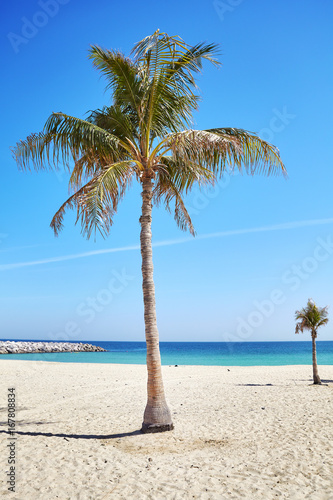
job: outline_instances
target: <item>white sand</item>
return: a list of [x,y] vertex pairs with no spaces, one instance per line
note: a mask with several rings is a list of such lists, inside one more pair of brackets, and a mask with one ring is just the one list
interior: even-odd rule
[[[268,500],[274,498],[324,500],[333,500],[333,366],[319,366],[319,373],[323,380],[329,380],[328,386],[311,386],[312,366],[264,367],[229,367],[178,366],[162,367],[168,402],[173,414],[175,430],[167,433],[142,435],[134,432],[140,429],[146,400],[146,367],[136,365],[76,364],[8,360],[0,362],[1,396],[1,462],[0,497],[23,500],[75,499],[80,500],[125,499],[261,499]],[[16,494],[7,490],[6,477],[8,451],[7,416],[7,388],[15,387],[18,406],[16,444]]]

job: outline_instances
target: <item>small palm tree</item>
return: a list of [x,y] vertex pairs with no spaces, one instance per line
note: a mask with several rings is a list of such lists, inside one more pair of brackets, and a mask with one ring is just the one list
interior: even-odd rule
[[295,313],[295,318],[298,323],[296,324],[295,333],[298,334],[300,330],[303,334],[304,329],[310,330],[312,339],[312,349],[313,371],[313,378],[314,384],[321,384],[321,380],[319,376],[317,363],[316,350],[316,345],[317,331],[320,326],[326,325],[329,321],[327,317],[328,316],[327,307],[322,308],[318,308],[312,299],[309,299],[306,307]]
[[188,128],[192,123],[192,112],[198,108],[199,98],[194,76],[201,71],[203,58],[218,66],[215,56],[218,46],[201,43],[190,47],[181,39],[157,31],[135,45],[130,59],[118,51],[92,46],[89,55],[94,65],[104,76],[113,99],[112,105],[93,111],[85,121],[62,113],[52,113],[41,132],[19,142],[14,149],[14,156],[20,168],[29,168],[30,164],[36,169],[57,168],[61,163],[71,172],[70,187],[73,193],[52,218],[51,226],[57,235],[61,229],[65,209],[75,208],[84,233],[89,237],[96,228],[103,234],[108,234],[119,203],[134,178],[141,184],[142,194],[141,230],[140,239],[141,246],[145,332],[147,348],[148,396],[142,427],[143,432],[155,432],[173,429],[173,424],[163,389],[154,293],[151,222],[153,205],[165,204],[166,209],[173,212],[177,225],[195,235],[193,225],[182,198],[196,185],[212,184],[223,175],[227,168],[244,170],[248,173],[263,172],[268,174],[286,172],[277,148],[262,140],[256,135],[241,129],[229,128],[215,128],[207,130]]

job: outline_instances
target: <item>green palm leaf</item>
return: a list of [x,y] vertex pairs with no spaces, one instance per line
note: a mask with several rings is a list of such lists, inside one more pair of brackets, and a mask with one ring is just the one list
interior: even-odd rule
[[304,330],[310,330],[313,336],[317,336],[317,331],[319,327],[324,325],[328,323],[328,312],[327,307],[321,308],[317,307],[315,303],[310,299],[309,299],[306,307],[296,311],[295,316],[297,322],[295,332],[299,333],[300,330],[303,333]]
[[138,67],[128,58],[118,51],[106,50],[98,46],[91,46],[89,57],[93,61],[93,65],[101,72],[108,82],[107,89],[112,91],[115,104],[124,106],[128,105],[134,109],[139,117],[141,113],[140,110],[143,88],[143,82]]
[[108,233],[113,222],[113,217],[117,210],[118,204],[123,197],[130,184],[133,172],[130,161],[124,161],[102,168],[95,177],[78,190],[65,201],[54,216],[50,224],[56,235],[57,236],[63,227],[63,219],[66,209],[77,208],[77,216],[76,223],[81,220],[82,233],[90,237],[93,231],[99,230],[103,237]]

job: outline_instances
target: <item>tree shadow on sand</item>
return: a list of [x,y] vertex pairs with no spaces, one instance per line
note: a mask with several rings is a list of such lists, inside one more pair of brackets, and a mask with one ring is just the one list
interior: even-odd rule
[[[16,407],[16,411],[30,410],[29,409],[31,408],[26,407],[22,407],[18,406]],[[3,413],[6,412],[7,414],[8,410],[8,407],[7,406],[5,407],[0,407],[0,413],[3,412]]]
[[[112,434],[104,435],[98,435],[94,434],[90,435],[84,434],[73,434],[57,433],[43,432],[15,431],[13,438],[17,435],[37,436],[52,437],[58,437],[68,439],[114,439],[132,436],[140,435],[142,434],[140,430],[136,430],[131,432]],[[0,434],[6,434],[11,436],[11,432],[6,430],[0,430]]]
[[[24,421],[16,420],[15,423],[16,426],[20,426],[33,425],[39,425],[54,424],[58,422],[51,421],[53,422],[37,421]],[[0,422],[0,427],[5,427],[8,425],[8,421],[3,421],[5,422]]]
[[[307,382],[313,385],[313,381],[312,377],[309,377],[309,379],[297,379],[297,382]],[[327,379],[321,379],[322,384],[326,384],[333,383],[333,380]]]
[[275,384],[269,384],[271,383],[265,384],[253,384],[250,383],[246,384],[235,384],[238,386],[255,386],[253,387],[262,386],[272,386]]

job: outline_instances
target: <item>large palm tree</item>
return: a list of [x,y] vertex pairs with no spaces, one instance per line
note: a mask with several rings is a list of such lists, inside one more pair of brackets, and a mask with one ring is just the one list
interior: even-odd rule
[[201,71],[203,58],[217,66],[217,45],[201,43],[191,47],[181,39],[157,31],[135,45],[129,58],[118,51],[92,46],[89,55],[94,65],[106,79],[113,98],[112,105],[92,112],[86,121],[60,113],[52,113],[41,132],[19,142],[14,149],[15,158],[20,168],[58,168],[60,163],[70,170],[70,187],[73,193],[52,218],[51,225],[57,235],[62,227],[64,213],[67,208],[75,208],[84,233],[88,237],[97,229],[103,234],[108,234],[118,205],[134,177],[142,187],[141,241],[145,333],[147,347],[148,399],[143,419],[142,432],[155,432],[173,429],[173,423],[165,398],[162,380],[158,332],[156,318],[153,273],[151,221],[153,205],[165,204],[166,209],[173,212],[178,226],[194,235],[193,224],[184,204],[183,195],[189,192],[194,185],[213,184],[228,169],[244,170],[248,173],[261,172],[268,174],[285,172],[278,150],[254,134],[236,128],[217,128],[206,130],[192,129],[192,112],[198,108],[199,98],[194,76]]
[[328,317],[327,307],[321,308],[317,307],[315,303],[310,299],[309,299],[306,307],[300,310],[295,312],[295,318],[298,323],[296,324],[295,333],[298,334],[300,330],[303,334],[304,329],[310,330],[312,339],[312,349],[313,371],[313,378],[314,384],[321,384],[321,380],[319,376],[317,363],[316,350],[316,345],[317,331],[319,327],[324,325],[328,323]]

